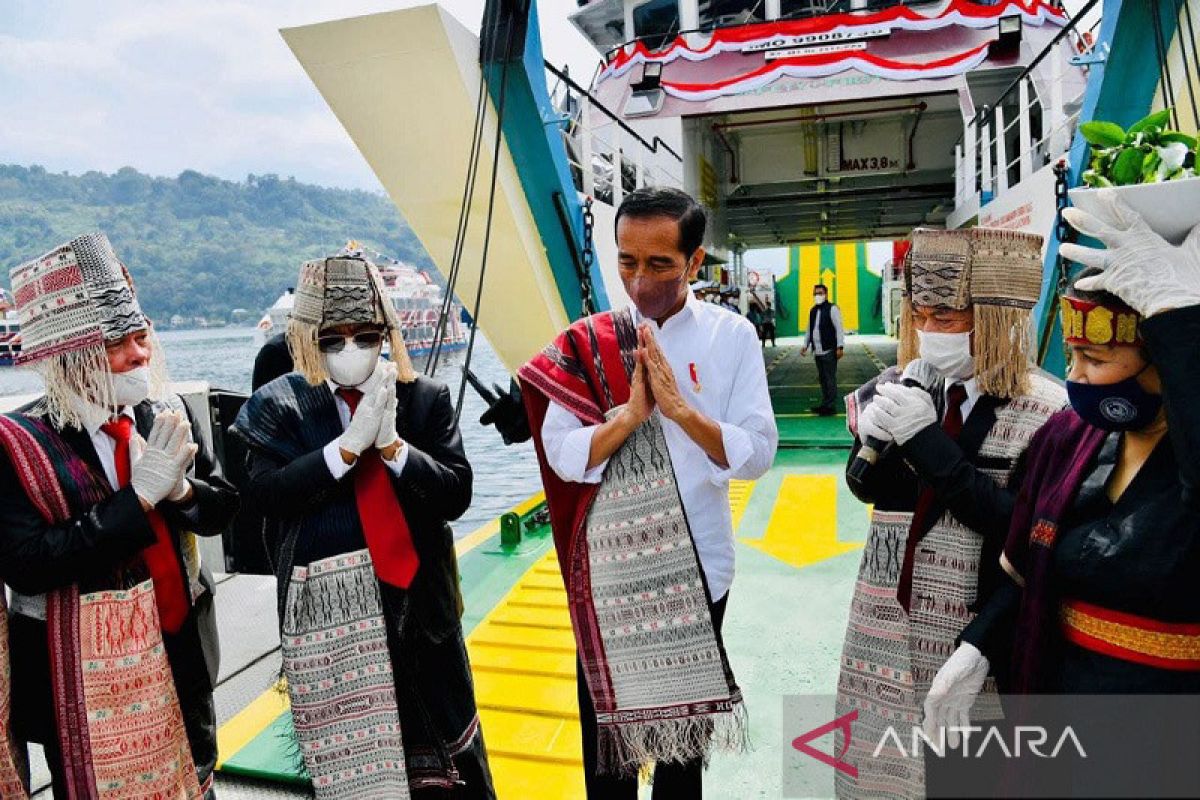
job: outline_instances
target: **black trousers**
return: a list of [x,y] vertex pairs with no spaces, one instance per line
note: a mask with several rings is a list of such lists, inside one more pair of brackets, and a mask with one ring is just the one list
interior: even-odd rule
[[483,733],[481,727],[470,747],[452,757],[454,764],[459,773],[461,784],[451,789],[436,787],[429,787],[412,790],[413,797],[422,800],[495,800],[496,796],[493,786]]
[[[637,800],[638,776],[597,775],[598,727],[594,708],[581,664],[577,657],[577,682],[587,800]],[[656,800],[699,800],[702,796],[702,778],[703,764],[699,758],[685,763],[657,763],[654,770],[652,797]],[[724,597],[709,606],[715,630],[720,634],[728,596],[728,592]]]
[[830,409],[835,409],[837,402],[837,360],[836,350],[831,350],[825,353],[815,355],[815,359],[822,393],[821,406]]

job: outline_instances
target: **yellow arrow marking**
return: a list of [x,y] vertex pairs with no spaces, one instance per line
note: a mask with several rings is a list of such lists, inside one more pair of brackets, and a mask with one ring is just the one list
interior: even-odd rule
[[730,480],[729,495],[732,518],[732,528],[735,534],[739,527],[749,501],[755,482],[750,480]]
[[764,537],[757,539],[741,539],[742,542],[797,568],[801,568],[862,547],[860,543],[840,542],[837,538],[837,477],[833,475],[808,475],[793,474],[784,476]]

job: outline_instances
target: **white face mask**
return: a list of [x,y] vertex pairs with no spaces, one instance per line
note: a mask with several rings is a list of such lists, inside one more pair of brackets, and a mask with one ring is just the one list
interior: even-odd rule
[[131,406],[140,403],[149,396],[150,382],[150,372],[148,366],[142,366],[120,373],[112,374],[113,400],[119,406]]
[[360,348],[352,340],[347,342],[345,348],[339,352],[324,354],[326,368],[332,381],[342,387],[356,387],[369,379],[378,364],[382,345],[368,348]]
[[824,304],[826,301],[826,295],[822,294],[814,295],[814,303],[818,305]]
[[961,381],[966,380],[973,376],[975,371],[975,362],[971,353],[970,332],[954,333],[945,333],[917,331],[920,345],[920,358],[934,368],[943,377],[950,380]]

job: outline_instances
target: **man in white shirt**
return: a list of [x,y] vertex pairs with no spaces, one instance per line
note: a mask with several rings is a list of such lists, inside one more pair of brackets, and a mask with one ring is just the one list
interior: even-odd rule
[[[656,518],[670,520],[673,511],[686,523],[681,546],[693,543],[695,556],[689,565],[706,588],[706,635],[717,640],[734,571],[734,540],[727,492],[730,478],[755,479],[772,464],[778,436],[767,387],[764,364],[752,323],[718,306],[698,301],[688,289],[703,260],[704,212],[692,197],[673,189],[645,189],[629,194],[617,213],[617,239],[620,275],[634,307],[581,320],[520,372],[543,471],[560,560],[566,579],[581,654],[579,693],[588,797],[636,797],[637,779],[628,768],[654,759],[653,747],[634,751],[623,764],[613,765],[597,754],[598,743],[613,737],[625,743],[639,736],[623,726],[621,677],[613,677],[614,645],[603,622],[593,632],[586,621],[607,612],[603,604],[635,604],[647,595],[672,594],[672,586],[649,583],[639,590],[624,584],[600,599],[604,554],[603,501],[654,490],[655,479],[627,480],[627,473],[657,459],[659,434],[669,456],[663,480],[672,483],[671,509]],[[701,750],[681,764],[660,762],[655,770],[654,797],[700,797],[702,761],[708,736]],[[681,543],[656,539],[671,522],[663,522],[642,532],[643,549],[619,555],[627,575],[653,571],[656,555]],[[635,614],[647,631],[646,649],[654,649],[655,613],[676,614],[674,607],[639,610]],[[640,708],[670,707],[686,717],[696,708],[679,698],[642,701]],[[615,701],[604,709],[594,696],[608,689],[607,680],[615,685]],[[629,539],[637,536],[640,508],[626,512]],[[590,658],[590,634],[604,639],[604,654]],[[731,685],[731,709],[740,705],[740,693]],[[656,676],[647,673],[644,686],[652,685]],[[590,588],[598,597],[580,596]]]
[[822,284],[814,286],[814,304],[810,311],[806,340],[801,352],[804,357],[811,347],[814,353],[822,394],[821,403],[811,410],[822,417],[836,414],[837,390],[837,362],[844,356],[845,331],[839,306],[828,302],[828,288]]

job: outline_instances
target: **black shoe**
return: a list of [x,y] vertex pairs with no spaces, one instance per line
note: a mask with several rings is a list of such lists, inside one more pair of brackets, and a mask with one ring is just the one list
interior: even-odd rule
[[828,416],[836,413],[832,407],[822,405],[810,408],[811,413],[821,416]]

